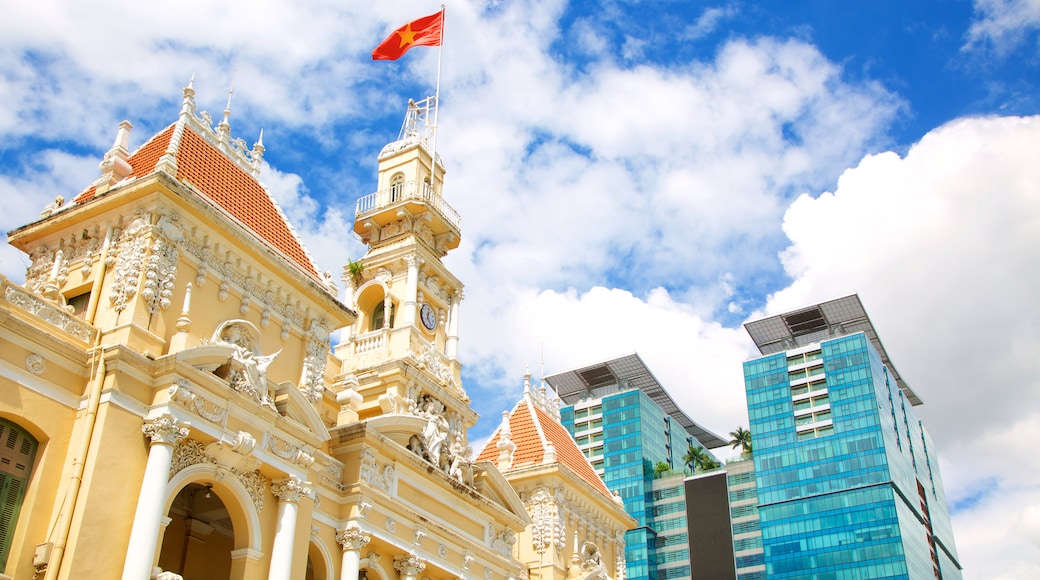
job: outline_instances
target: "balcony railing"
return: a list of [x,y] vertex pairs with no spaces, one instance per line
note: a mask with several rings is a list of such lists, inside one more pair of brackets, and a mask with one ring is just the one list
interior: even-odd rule
[[359,198],[356,205],[355,218],[389,206],[408,201],[420,201],[438,212],[454,229],[461,230],[461,219],[457,211],[445,202],[440,195],[436,194],[428,183],[422,182],[409,181],[394,185],[386,189]]

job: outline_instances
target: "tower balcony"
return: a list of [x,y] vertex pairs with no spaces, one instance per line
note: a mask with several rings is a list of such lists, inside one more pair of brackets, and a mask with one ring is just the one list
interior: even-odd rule
[[397,210],[404,208],[412,217],[429,209],[437,219],[430,224],[435,235],[450,232],[457,237],[461,234],[461,218],[457,211],[444,201],[428,182],[407,181],[393,185],[389,188],[366,195],[357,200],[355,212],[355,231],[363,236],[367,221],[373,221],[381,227],[399,219]]

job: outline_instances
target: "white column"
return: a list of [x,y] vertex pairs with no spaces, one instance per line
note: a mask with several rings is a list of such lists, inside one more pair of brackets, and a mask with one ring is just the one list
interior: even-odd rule
[[457,359],[458,341],[459,311],[462,298],[461,292],[457,292],[452,295],[450,304],[447,327],[447,336],[445,348],[445,353],[449,360],[453,360]]
[[134,517],[122,576],[122,580],[143,580],[151,577],[166,498],[166,491],[172,460],[174,446],[189,434],[188,426],[180,423],[172,415],[166,414],[144,424],[142,429],[151,441],[144,475]]
[[365,535],[359,528],[347,528],[337,532],[336,541],[342,546],[343,550],[340,580],[358,580],[360,568],[360,552],[363,547],[368,544],[371,539],[370,535]]
[[277,526],[272,549],[269,580],[290,580],[292,568],[292,555],[295,542],[295,535],[299,503],[302,496],[310,493],[304,482],[293,476],[275,482],[272,486],[272,493],[279,498],[277,522]]
[[426,563],[413,554],[403,555],[395,556],[394,561],[394,567],[398,572],[400,576],[400,580],[416,580],[417,575],[425,569]]
[[399,327],[406,327],[415,325],[416,321],[417,308],[418,282],[418,271],[419,261],[416,256],[408,256],[404,258],[407,265],[407,283],[405,299],[402,315],[403,315],[403,324]]

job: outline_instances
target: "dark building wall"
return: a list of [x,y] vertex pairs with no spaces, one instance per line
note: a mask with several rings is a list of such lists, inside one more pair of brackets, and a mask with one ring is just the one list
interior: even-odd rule
[[736,580],[727,487],[725,470],[685,480],[686,505],[692,580]]

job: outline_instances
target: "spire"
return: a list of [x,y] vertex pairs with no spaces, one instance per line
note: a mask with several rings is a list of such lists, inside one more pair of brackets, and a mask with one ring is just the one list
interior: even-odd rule
[[231,86],[229,90],[228,99],[223,118],[219,124],[217,130],[219,139],[222,144],[230,142],[230,125],[229,121],[231,104],[234,91],[234,84],[237,71],[237,66],[233,71],[231,82]]
[[155,166],[156,171],[162,171],[175,178],[177,174],[177,157],[186,125],[194,117],[195,105],[194,72],[189,82],[183,89],[182,108],[179,117],[167,148]]

